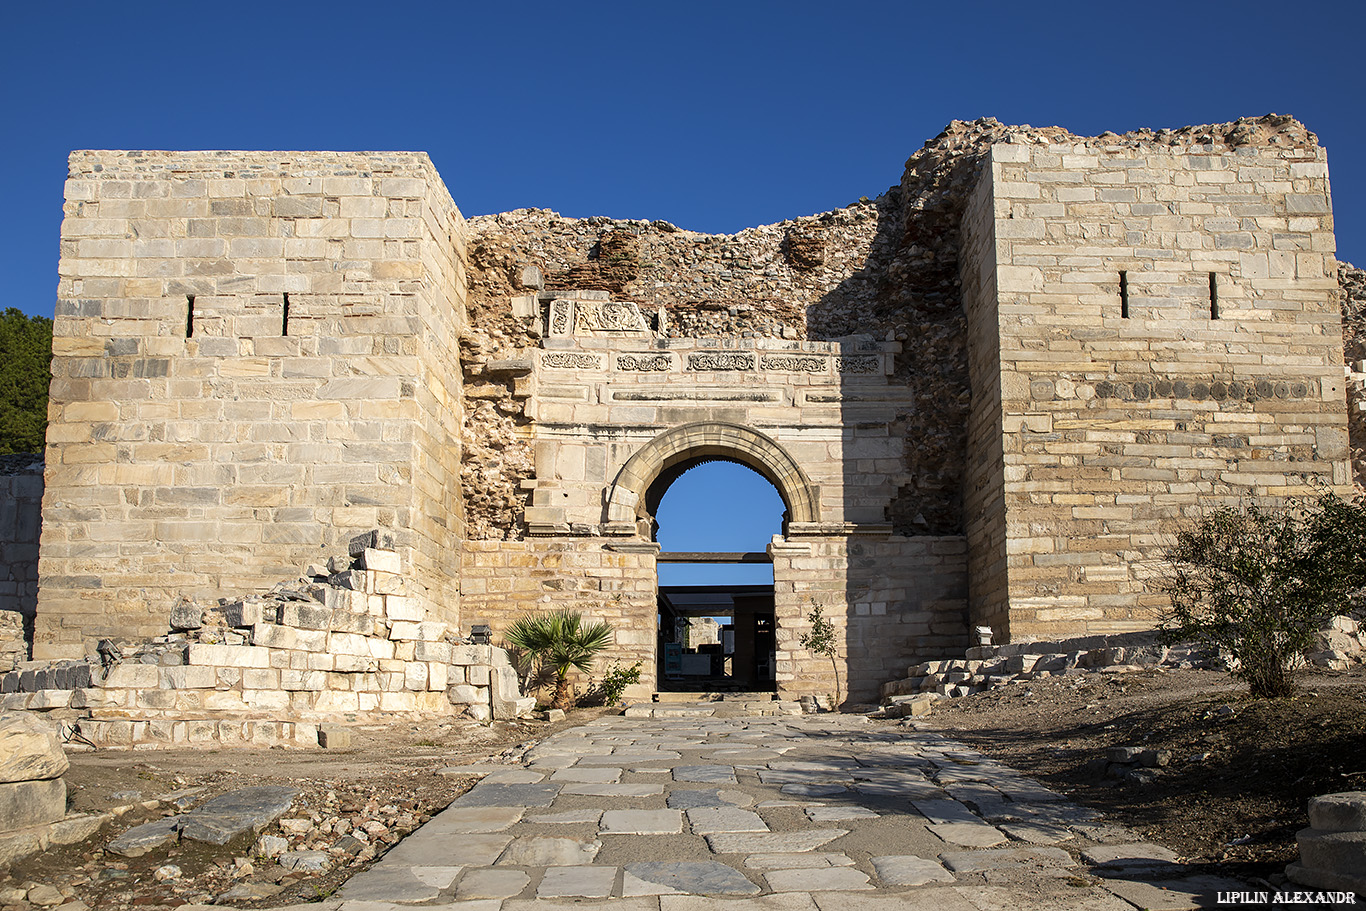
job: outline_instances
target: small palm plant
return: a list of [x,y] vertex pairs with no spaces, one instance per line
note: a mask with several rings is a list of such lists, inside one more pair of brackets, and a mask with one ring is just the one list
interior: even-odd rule
[[525,615],[513,623],[505,633],[505,639],[510,645],[527,653],[529,657],[543,668],[553,669],[556,677],[553,707],[568,711],[574,706],[567,674],[573,668],[591,674],[594,660],[612,642],[612,627],[604,622],[585,623],[581,614],[565,609],[546,615]]

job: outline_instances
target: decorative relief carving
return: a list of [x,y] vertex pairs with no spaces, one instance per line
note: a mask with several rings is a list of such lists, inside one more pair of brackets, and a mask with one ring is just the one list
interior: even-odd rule
[[664,372],[672,369],[673,363],[672,356],[665,354],[624,354],[618,356],[616,362],[618,370],[641,372]]
[[648,327],[644,318],[636,304],[627,302],[589,302],[579,301],[575,309],[575,333],[603,331],[616,332],[648,332]]
[[[1317,385],[1312,379],[1290,379],[1276,381],[1261,379],[1234,380],[1229,381],[1218,378],[1204,378],[1158,377],[1153,379],[1133,382],[1101,381],[1093,384],[1097,398],[1144,401],[1152,399],[1207,400],[1222,401],[1229,400],[1253,402],[1264,399],[1299,399],[1319,396]],[[1030,386],[1031,398],[1038,400],[1052,400],[1062,397],[1052,380],[1035,379]]]
[[754,369],[755,359],[753,353],[739,353],[708,352],[690,354],[688,360],[690,369],[696,371],[731,371],[750,370]]
[[761,358],[762,369],[788,372],[821,373],[827,369],[828,363],[827,358],[816,356],[786,355],[766,355]]
[[570,334],[572,323],[574,305],[572,301],[566,300],[556,300],[551,303],[550,310],[550,320],[549,335],[554,336],[565,336]]
[[873,374],[881,372],[881,359],[876,356],[841,356],[836,358],[836,368],[840,373]]
[[558,369],[598,369],[602,366],[599,355],[576,352],[555,351],[542,353],[542,367]]

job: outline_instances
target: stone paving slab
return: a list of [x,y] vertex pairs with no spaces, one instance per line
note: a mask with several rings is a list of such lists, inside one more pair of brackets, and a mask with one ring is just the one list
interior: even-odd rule
[[763,834],[737,834],[721,833],[705,836],[712,851],[719,854],[762,853],[787,853],[813,850],[847,834],[848,829],[814,829],[791,832]]
[[647,862],[627,865],[623,872],[623,896],[630,896],[678,893],[720,895],[743,895],[756,894],[763,891],[736,869],[714,861],[697,862]]
[[530,875],[522,870],[472,869],[465,873],[457,885],[455,896],[459,901],[513,897],[521,893],[530,882]]
[[343,898],[350,900],[417,902],[429,902],[439,897],[459,876],[464,867],[446,867],[416,866],[384,863],[367,870],[347,881],[339,892]]
[[687,810],[687,816],[692,832],[699,835],[726,833],[748,833],[770,832],[769,827],[758,814],[748,810],[730,807],[696,808]]
[[564,795],[610,797],[649,797],[663,794],[664,786],[648,783],[634,783],[614,784],[566,784],[561,791]]
[[498,857],[497,863],[501,865],[532,867],[573,866],[591,863],[602,846],[601,842],[594,840],[553,837],[524,837],[516,840]]
[[618,869],[614,866],[563,866],[547,869],[537,892],[539,898],[552,898],[575,897],[605,899],[610,897],[615,885]]
[[871,858],[877,877],[884,885],[901,886],[917,886],[932,882],[954,882],[954,876],[941,865],[933,860],[912,855],[888,855]]
[[[342,905],[318,911],[396,911],[417,905],[450,911],[989,911],[1132,911],[1133,904],[1167,910],[1188,907],[1213,885],[1186,873],[1174,856],[1004,766],[932,732],[875,726],[860,716],[631,719],[608,716],[553,736],[528,752],[526,766],[479,764],[442,771],[484,775],[476,786],[344,887]],[[1082,873],[1113,878],[1083,886]],[[1091,867],[1076,865],[1079,852]]]
[[833,867],[829,868],[797,868],[769,871],[764,876],[770,888],[777,892],[855,891],[873,889],[867,874],[852,867]]
[[678,810],[665,809],[663,810],[611,810],[604,812],[601,820],[600,835],[644,835],[677,834],[683,831],[682,812]]
[[478,834],[462,834],[458,836],[420,839],[405,839],[385,855],[385,863],[391,865],[428,866],[486,866],[492,864],[513,840],[513,836],[505,833],[482,833]]
[[667,806],[676,809],[690,809],[708,807],[746,807],[753,805],[754,799],[743,791],[724,789],[691,790],[683,789],[675,789],[670,792],[667,799]]
[[855,862],[843,853],[819,852],[803,852],[801,853],[759,853],[749,855],[745,861],[745,866],[750,869],[765,870],[851,866]]

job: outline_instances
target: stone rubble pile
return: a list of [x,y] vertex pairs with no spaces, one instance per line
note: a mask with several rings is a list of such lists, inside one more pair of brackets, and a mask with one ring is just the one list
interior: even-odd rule
[[1300,852],[1300,860],[1287,866],[1286,874],[1291,881],[1314,888],[1353,891],[1366,897],[1366,790],[1325,795],[1311,799],[1308,807],[1310,827],[1300,830],[1296,836]]
[[[928,713],[931,699],[962,697],[1001,686],[1048,676],[1071,676],[1092,672],[1119,673],[1158,666],[1179,668],[1204,667],[1228,670],[1228,660],[1214,653],[1191,645],[1168,646],[1118,637],[1091,636],[1057,641],[1037,641],[969,648],[964,658],[923,662],[908,669],[906,678],[881,685],[883,712],[890,718]],[[1306,655],[1304,663],[1329,670],[1345,670],[1366,657],[1366,629],[1349,617],[1333,617],[1319,634],[1317,650]]]
[[0,678],[0,709],[76,709],[86,715],[74,724],[76,739],[95,746],[156,746],[210,741],[226,744],[317,746],[321,724],[381,713],[466,714],[479,721],[516,718],[533,710],[535,700],[520,695],[518,676],[503,649],[465,642],[444,623],[430,620],[416,600],[408,596],[400,559],[385,535],[371,531],[352,540],[349,555],[310,566],[302,580],[206,610],[184,600],[171,611],[171,634],[135,644],[101,640],[98,658],[53,664],[29,662]]
[[61,775],[70,767],[56,729],[44,720],[24,712],[0,712],[0,866],[53,846],[72,844],[86,838],[107,821],[108,814],[66,816],[67,790]]

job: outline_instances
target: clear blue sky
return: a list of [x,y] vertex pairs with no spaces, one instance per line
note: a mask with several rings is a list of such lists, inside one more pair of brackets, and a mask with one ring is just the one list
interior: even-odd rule
[[40,315],[52,313],[66,155],[75,148],[426,149],[466,215],[540,205],[568,215],[666,219],[689,229],[723,233],[844,205],[897,183],[906,157],[951,120],[991,115],[1007,122],[1063,126],[1082,134],[1221,121],[1273,111],[1299,116],[1329,148],[1341,258],[1366,264],[1366,123],[1362,115],[1361,37],[1366,31],[1366,3],[1340,2],[956,2],[540,2],[273,3],[103,2],[7,3],[0,58],[8,140],[3,143],[4,204],[0,244],[7,305]]
[[[905,159],[951,120],[994,116],[1005,122],[1063,126],[1079,134],[1224,121],[1271,112],[1294,114],[1316,132],[1329,151],[1341,258],[1366,266],[1366,117],[1362,116],[1361,36],[1366,33],[1366,4],[1359,2],[997,2],[590,2],[281,3],[73,2],[7,4],[0,41],[0,73],[8,138],[0,148],[5,186],[0,241],[6,305],[44,316],[52,314],[66,155],[78,148],[426,150],[467,216],[537,205],[569,215],[664,219],[697,231],[726,232],[838,207],[898,183]],[[668,549],[762,549],[782,513],[772,489],[753,474],[705,481],[692,493],[667,497],[660,519],[680,532]],[[728,526],[742,516],[760,519],[741,542],[723,545],[701,531],[717,528],[718,508]]]

